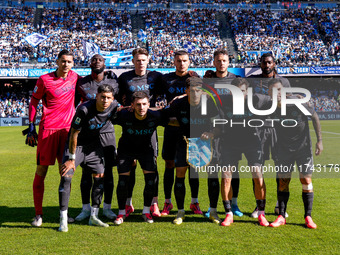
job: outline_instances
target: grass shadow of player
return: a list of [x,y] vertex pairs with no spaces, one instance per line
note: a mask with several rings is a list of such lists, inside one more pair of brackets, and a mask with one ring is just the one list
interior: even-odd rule
[[[1,211],[0,220],[0,227],[27,228],[32,228],[31,223],[35,215],[35,211],[34,207],[14,207],[0,206],[0,213]],[[43,223],[59,223],[59,206],[51,206],[49,207],[43,207]],[[69,208],[69,215],[75,215],[79,208]],[[22,226],[18,225],[14,226],[10,223],[23,224]],[[48,228],[53,228],[52,226]],[[44,227],[44,225],[41,226]]]

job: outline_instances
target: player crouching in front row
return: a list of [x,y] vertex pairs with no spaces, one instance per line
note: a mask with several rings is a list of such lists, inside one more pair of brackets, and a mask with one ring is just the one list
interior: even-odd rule
[[70,194],[71,181],[77,166],[79,165],[91,172],[94,180],[92,188],[92,201],[91,216],[89,221],[89,225],[108,227],[109,225],[98,219],[98,213],[103,194],[104,182],[104,155],[103,148],[100,141],[100,129],[106,125],[108,125],[111,118],[115,113],[118,107],[118,103],[113,96],[113,88],[108,85],[99,85],[95,101],[91,100],[79,106],[73,119],[71,126],[68,149],[65,151],[64,156],[63,164],[60,171],[61,177],[59,189],[60,219],[60,224],[59,231],[64,232],[68,232],[67,217],[68,205]]

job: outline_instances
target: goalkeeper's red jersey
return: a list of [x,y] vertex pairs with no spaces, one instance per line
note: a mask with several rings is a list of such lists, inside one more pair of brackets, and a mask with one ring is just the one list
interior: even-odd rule
[[76,87],[77,81],[79,77],[78,74],[71,70],[69,71],[66,79],[61,78],[56,76],[56,72],[52,72],[41,76],[38,80],[33,92],[32,96],[37,99],[42,100],[43,108],[43,112],[40,124],[44,129],[59,129],[70,128],[73,117],[75,113],[75,97]]

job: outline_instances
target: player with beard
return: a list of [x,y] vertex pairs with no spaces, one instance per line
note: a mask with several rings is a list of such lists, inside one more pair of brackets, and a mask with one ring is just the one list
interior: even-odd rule
[[[289,81],[285,78],[280,76],[275,69],[276,65],[274,56],[270,53],[266,53],[261,56],[260,65],[262,73],[257,75],[250,75],[248,81],[250,82],[250,86],[254,88],[253,92],[260,94],[268,95],[269,86],[269,82],[274,78],[279,79],[284,87],[290,87]],[[259,129],[261,140],[261,146],[264,154],[263,157],[263,166],[265,161],[270,159],[270,154],[275,162],[277,158],[277,152],[276,148],[277,142],[277,137],[274,129],[269,122],[266,121],[263,127]],[[258,217],[258,213],[257,206],[251,215],[251,217],[256,218]],[[275,213],[278,214],[279,212],[278,205],[278,201],[275,208]],[[286,213],[286,217],[288,217],[288,213]],[[278,179],[277,181],[277,188],[278,186]]]
[[[174,117],[165,128],[164,131],[164,138],[162,152],[162,156],[165,161],[165,165],[164,180],[163,178],[165,199],[164,207],[161,214],[164,215],[168,215],[173,207],[171,200],[172,189],[174,182],[174,173],[175,163],[176,145],[179,140],[182,139],[177,121]],[[198,77],[196,73],[192,71],[188,71],[190,64],[189,54],[184,50],[179,50],[174,53],[174,64],[176,68],[176,71],[163,75],[162,88],[161,94],[165,94],[167,102],[171,102],[175,97],[184,94],[186,89],[185,82],[187,78],[195,76]],[[189,182],[191,189],[191,202],[190,209],[196,214],[203,214],[199,207],[198,199],[199,179],[194,176],[189,177]],[[188,174],[192,174],[190,170]]]
[[152,136],[159,125],[164,125],[168,122],[168,118],[160,111],[153,111],[149,109],[150,105],[148,95],[143,91],[136,91],[132,97],[132,111],[125,109],[118,112],[112,121],[115,124],[122,126],[122,134],[118,144],[118,167],[119,179],[117,189],[117,197],[119,208],[119,213],[114,223],[118,225],[122,224],[126,217],[126,211],[125,209],[128,191],[129,178],[132,164],[137,159],[143,171],[145,183],[143,197],[144,195],[144,207],[142,212],[142,216],[145,222],[149,223],[153,223],[153,219],[150,210],[155,188],[156,180],[157,163],[154,154],[154,148],[152,142]]
[[[114,219],[116,216],[111,209],[111,204],[114,187],[114,183],[112,169],[116,164],[116,150],[115,129],[110,121],[105,127],[100,129],[100,137],[101,143],[104,149],[105,168],[104,177],[104,192],[103,215],[110,219]],[[97,90],[100,85],[105,84],[111,86],[113,90],[113,97],[118,93],[118,85],[117,78],[113,72],[104,72],[105,68],[105,59],[99,54],[95,54],[90,61],[91,74],[83,78],[78,81],[78,90],[81,97],[82,101],[87,101],[96,98]],[[93,179],[90,171],[83,169],[83,172],[80,185],[82,198],[82,211],[74,220],[81,221],[89,217],[91,213],[90,198],[92,183]]]
[[[119,77],[119,91],[118,100],[125,106],[130,106],[132,102],[132,96],[134,92],[141,91],[145,92],[150,99],[151,108],[157,104],[156,100],[161,88],[162,74],[156,71],[149,71],[147,68],[149,61],[149,54],[147,50],[143,48],[138,48],[132,51],[133,58],[132,61],[136,69],[122,73]],[[126,218],[135,210],[132,203],[132,196],[135,183],[135,178],[136,162],[134,162],[130,172],[128,191],[128,197],[126,201]],[[153,216],[157,217],[161,216],[158,205],[158,188],[159,178],[158,171],[156,171],[156,186],[151,208],[150,209]],[[152,137],[152,142],[154,150],[154,156],[158,158],[158,141],[157,132],[155,132]]]
[[[219,49],[214,52],[214,59],[213,64],[217,70],[215,72],[211,70],[207,70],[203,78],[212,79],[212,83],[221,82],[227,84],[231,84],[232,80],[239,76],[236,75],[228,71],[229,63],[229,59],[228,52],[223,49]],[[234,215],[241,217],[243,216],[243,214],[238,207],[237,201],[239,190],[240,181],[239,174],[238,170],[233,172],[231,184],[233,192],[232,203],[231,208],[232,206],[232,211]],[[212,188],[218,186],[218,179],[211,177],[208,180],[208,190],[209,196],[218,196],[219,191],[215,192],[216,188]],[[214,140],[214,150],[215,160],[217,160],[220,155],[220,147],[219,149],[220,142],[219,138]],[[227,94],[231,93],[227,90],[216,90],[219,95]],[[205,216],[209,218],[210,214],[210,209],[211,207],[216,208],[217,205],[210,205],[210,207],[205,214]],[[241,160],[241,154],[240,157]]]
[[[313,205],[314,195],[312,182],[313,162],[312,144],[310,134],[308,117],[295,105],[286,105],[286,115],[282,117],[281,110],[281,91],[283,87],[281,80],[277,79],[272,79],[269,84],[269,94],[273,98],[273,89],[277,88],[278,107],[276,111],[272,114],[271,118],[281,120],[283,119],[294,120],[296,125],[292,127],[284,127],[275,122],[275,128],[277,132],[278,140],[278,150],[276,166],[285,167],[294,171],[296,162],[299,172],[299,176],[302,187],[302,198],[304,205],[305,214],[304,215],[306,227],[313,229],[318,228],[312,219],[311,214]],[[286,224],[285,213],[289,197],[289,184],[292,176],[292,172],[287,172],[283,170],[278,172],[279,185],[277,193],[279,205],[279,215],[277,219],[269,225],[272,227],[278,227]],[[317,140],[315,154],[317,156],[321,154],[323,150],[321,127],[319,118],[313,107],[311,107],[307,104],[301,104],[310,113]]]
[[[39,228],[42,224],[42,218],[43,214],[42,207],[44,191],[44,182],[48,169],[49,165],[54,165],[57,158],[60,170],[61,166],[63,153],[69,130],[75,110],[75,100],[76,86],[79,75],[71,70],[74,64],[74,59],[72,53],[67,50],[62,50],[58,55],[57,61],[58,69],[55,71],[41,76],[38,80],[33,92],[29,107],[29,125],[26,143],[31,146],[37,145],[37,166],[33,186],[33,194],[35,210],[35,217],[31,225]],[[38,103],[42,99],[43,109],[43,113],[39,127],[39,135],[37,136],[35,129],[35,122]]]

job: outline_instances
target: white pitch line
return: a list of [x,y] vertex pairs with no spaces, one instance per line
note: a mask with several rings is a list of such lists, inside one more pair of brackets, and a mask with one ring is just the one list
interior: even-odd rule
[[[322,133],[332,134],[336,135],[340,135],[340,133],[330,132],[326,131],[322,131]],[[311,129],[310,129],[310,131],[315,131]]]

